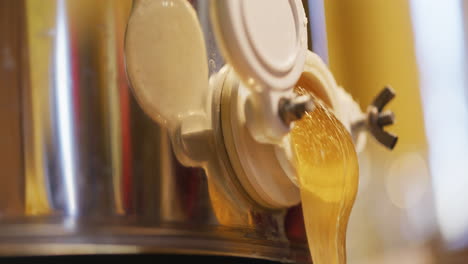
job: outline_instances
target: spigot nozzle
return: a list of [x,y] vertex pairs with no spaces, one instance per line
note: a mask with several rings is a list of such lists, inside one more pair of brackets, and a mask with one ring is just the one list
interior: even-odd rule
[[308,112],[313,111],[315,107],[312,97],[308,95],[303,95],[290,98],[281,98],[279,102],[279,115],[282,120],[286,126],[289,126],[291,123],[300,119]]

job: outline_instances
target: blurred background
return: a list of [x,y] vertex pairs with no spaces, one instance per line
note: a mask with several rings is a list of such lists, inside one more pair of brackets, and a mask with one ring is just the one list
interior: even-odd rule
[[[379,263],[409,263],[413,264],[448,263],[468,263],[468,126],[466,64],[466,28],[468,16],[468,2],[463,0],[442,1],[438,0],[354,0],[350,1],[324,1],[327,34],[320,36],[319,42],[328,42],[328,51],[321,54],[328,62],[337,82],[353,94],[363,109],[371,102],[372,98],[384,85],[389,84],[397,91],[397,97],[389,106],[395,113],[398,122],[389,129],[399,135],[399,143],[393,152],[386,151],[370,140],[369,148],[361,155],[360,190],[351,218],[348,234],[348,251],[350,264]],[[318,4],[312,0],[309,9]],[[372,157],[373,163],[367,160]]]

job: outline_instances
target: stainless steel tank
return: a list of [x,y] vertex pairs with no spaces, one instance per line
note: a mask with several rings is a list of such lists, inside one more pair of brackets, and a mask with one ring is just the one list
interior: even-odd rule
[[[239,186],[232,175],[217,175],[216,179],[208,179],[202,169],[182,166],[175,157],[166,131],[144,113],[133,96],[126,74],[124,47],[124,39],[127,22],[132,10],[132,0],[1,0],[0,5],[0,256],[152,253],[239,256],[289,262],[310,262],[300,207],[295,207],[288,210],[268,210],[257,206],[240,190],[232,191]],[[190,1],[196,9],[205,34],[210,74],[218,71],[224,63],[217,49],[208,20],[207,1]],[[229,173],[229,163],[222,141],[218,141],[220,154]],[[220,222],[215,215],[220,212],[225,213],[228,220]],[[236,200],[248,201],[235,208],[229,204]]]

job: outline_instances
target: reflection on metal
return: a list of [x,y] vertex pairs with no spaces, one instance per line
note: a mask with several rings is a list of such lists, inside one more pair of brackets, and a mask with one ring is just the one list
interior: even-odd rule
[[71,53],[69,39],[69,23],[67,19],[66,1],[59,0],[57,4],[56,17],[56,23],[54,47],[54,65],[52,66],[54,70],[54,103],[55,107],[54,111],[57,115],[54,119],[57,123],[57,127],[58,149],[59,153],[58,157],[60,165],[59,174],[62,175],[64,188],[66,194],[63,200],[66,204],[65,209],[69,215],[73,216],[77,214],[77,198],[76,181],[77,173],[76,169],[78,160],[75,156],[76,150],[76,139],[74,126],[75,120],[73,109],[75,108],[73,100],[73,84],[70,60]]
[[123,174],[129,177],[129,166],[119,166],[122,162],[124,153],[130,152],[130,146],[128,143],[123,146],[119,143],[123,135],[128,136],[128,129],[120,125],[123,124],[128,124],[128,114],[121,117],[122,113],[127,113],[127,111],[121,111],[120,108],[124,109],[128,109],[128,87],[126,82],[114,77],[117,76],[125,76],[123,65],[117,62],[123,60],[122,55],[119,51],[124,47],[120,46],[118,40],[123,38],[123,32],[114,29],[114,27],[119,28],[124,28],[123,17],[121,13],[122,6],[115,3],[115,1],[111,1],[108,8],[105,10],[104,17],[107,36],[103,41],[105,56],[107,62],[100,66],[108,72],[107,85],[107,89],[103,92],[101,104],[108,109],[105,113],[121,113],[119,114],[110,114],[104,115],[104,120],[107,133],[110,139],[111,151],[110,156],[113,179],[113,189],[116,212],[118,214],[123,214],[125,209],[123,195]]
[[[308,262],[309,258],[300,214],[283,211],[270,211],[260,207],[247,198],[233,175],[222,138],[216,137],[216,154],[221,159],[208,177],[202,169],[185,167],[177,161],[165,128],[161,127],[150,119],[137,104],[131,92],[125,71],[123,48],[126,24],[132,8],[132,0],[0,0],[0,6],[6,3],[14,6],[14,14],[3,20],[6,9],[0,8],[0,34],[7,35],[9,27],[17,28],[20,36],[0,41],[1,46],[19,46],[16,56],[0,56],[0,66],[6,64],[11,57],[16,64],[15,75],[20,82],[9,82],[14,92],[6,94],[11,102],[19,102],[13,112],[22,123],[16,126],[20,136],[17,144],[0,149],[0,158],[17,152],[17,162],[11,163],[12,169],[4,177],[11,188],[0,194],[0,255],[32,255],[153,252],[164,253],[190,253],[241,256],[286,261]],[[207,15],[207,1],[192,1],[200,16],[207,41],[210,75],[220,69],[223,63],[215,44]],[[3,117],[4,109],[0,104],[0,121],[15,124]],[[6,129],[1,129],[0,138],[10,137]],[[7,76],[6,67],[0,67],[0,76]],[[0,93],[7,92],[0,82]]]
[[[23,2],[25,10],[18,10],[18,14],[23,14],[25,21],[25,28],[21,29],[22,34],[28,34],[25,38],[28,41],[21,46],[27,54],[23,68],[17,70],[25,73],[25,79],[30,80],[17,89],[22,89],[24,114],[23,118],[24,130],[25,178],[26,198],[26,215],[40,215],[49,214],[51,207],[49,203],[47,180],[48,168],[48,161],[44,155],[51,146],[50,137],[51,117],[48,107],[51,103],[51,98],[45,95],[51,94],[51,79],[47,62],[51,60],[53,47],[51,35],[54,23],[56,3],[52,2],[47,5],[43,5],[42,1],[36,1],[17,1],[17,3]],[[31,67],[35,62],[47,65],[46,67]]]
[[25,20],[18,11],[22,9],[21,1],[16,2],[10,1],[0,1],[0,31],[2,34],[0,38],[0,133],[0,149],[5,150],[0,152],[0,166],[1,170],[0,177],[0,210],[1,214],[16,215],[24,213],[24,179],[22,176],[24,173],[24,160],[22,149],[23,142],[22,133],[23,126],[21,119],[22,112],[21,109],[21,90],[17,88],[24,84],[24,75],[19,70],[23,65],[23,58],[25,55],[20,46],[25,41],[20,29],[25,26],[16,22],[20,19]]

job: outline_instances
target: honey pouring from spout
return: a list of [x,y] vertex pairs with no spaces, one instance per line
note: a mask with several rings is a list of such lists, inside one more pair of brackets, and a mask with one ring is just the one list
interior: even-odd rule
[[[357,194],[359,173],[357,156],[351,136],[346,129],[327,106],[299,83],[295,90],[297,98],[280,101],[280,109],[279,114],[285,124],[294,123],[290,136],[292,147],[295,157],[295,165],[301,194],[302,206],[309,246],[313,261],[318,264],[346,264],[346,231],[351,211]],[[376,139],[390,149],[396,145],[397,137],[382,130],[383,126],[394,123],[394,115],[387,111],[379,115],[382,109],[394,96],[393,90],[387,86],[376,98],[373,103],[368,109],[367,123],[360,121],[352,126],[355,129],[367,126]]]

